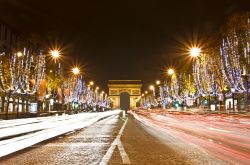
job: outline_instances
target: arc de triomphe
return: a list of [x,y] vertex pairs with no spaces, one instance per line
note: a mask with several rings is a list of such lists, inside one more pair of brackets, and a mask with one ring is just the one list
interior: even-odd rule
[[141,80],[109,80],[108,84],[109,92],[109,96],[111,99],[113,106],[113,108],[117,108],[126,109],[130,108],[131,109],[137,106],[137,101],[141,95],[141,90],[142,84]]

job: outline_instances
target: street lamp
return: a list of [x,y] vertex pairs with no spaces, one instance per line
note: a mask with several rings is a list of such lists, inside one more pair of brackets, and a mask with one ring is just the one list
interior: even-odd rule
[[158,80],[156,80],[156,85],[160,85],[162,83]]
[[201,52],[201,49],[197,47],[194,47],[190,49],[189,52],[191,56],[191,57],[195,58],[199,56]]
[[226,94],[229,89],[228,89],[226,85],[222,90],[223,98],[223,102],[224,110],[226,110]]
[[58,59],[60,55],[60,52],[57,50],[51,50],[50,53],[53,59],[56,61],[57,57]]
[[95,93],[98,93],[99,88],[98,85],[95,89]]
[[152,90],[153,94],[154,97],[155,95],[155,89],[153,85],[151,85],[150,84],[149,89]]
[[[201,55],[201,48],[197,47],[193,47],[189,49],[189,54],[192,58],[196,59],[197,58]],[[198,106],[198,102],[199,98],[198,96],[195,100],[196,104],[196,106]],[[193,67],[196,67],[196,65],[197,64],[193,63]],[[194,62],[196,62],[195,60]]]
[[73,69],[72,67],[72,72],[74,75],[78,75],[80,73],[80,69],[78,67],[74,67]]
[[151,100],[151,105],[155,106],[154,105],[155,97],[155,88],[152,84],[151,86],[150,84],[149,89],[152,90],[153,96],[149,98],[153,98]]
[[169,68],[167,71],[168,75],[172,76],[175,72],[173,68]]
[[160,84],[161,84],[160,80],[156,80],[156,83],[155,81],[157,88],[156,86],[155,93],[156,99],[159,105],[158,99],[159,101],[160,93]]
[[[50,73],[53,73],[54,78],[59,77],[60,79],[62,72],[60,64],[61,63],[57,64],[57,59],[59,58],[60,54],[58,50],[50,50],[49,54],[50,54],[52,59],[53,59],[55,63],[52,67],[53,67],[53,70],[50,70]],[[55,100],[52,100],[57,98],[55,97],[57,92],[56,92],[54,88],[51,92],[49,89],[48,93],[49,91],[49,95],[52,91],[52,96],[51,100],[53,101]]]
[[89,85],[92,86],[94,85],[94,82],[92,81],[90,81]]
[[23,53],[19,51],[18,53],[17,51],[17,56],[20,57],[24,56],[23,55]]
[[233,112],[235,112],[235,105],[234,98],[235,88],[231,88],[232,95],[233,103]]
[[249,92],[249,74],[248,76],[247,72],[245,67],[243,70],[242,76],[244,79],[246,83],[245,82],[246,90],[246,107],[247,105],[246,109],[248,112],[249,108],[248,102]]
[[[50,53],[51,57],[54,59],[55,63],[56,64],[57,62],[57,60],[60,56],[60,52],[57,50],[51,50]],[[55,66],[55,72],[53,73],[57,74],[61,74],[61,67],[59,62],[58,66],[56,65]]]

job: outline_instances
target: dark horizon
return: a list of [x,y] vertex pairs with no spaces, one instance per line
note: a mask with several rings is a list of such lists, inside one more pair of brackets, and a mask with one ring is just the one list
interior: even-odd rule
[[178,1],[173,2],[157,1],[130,1],[122,2],[114,1],[100,2],[80,1],[72,3],[64,1],[52,1],[44,0],[39,2],[28,0],[23,1],[13,0],[0,0],[0,19],[5,23],[16,31],[22,33],[35,33],[42,36],[49,36],[51,42],[47,45],[56,44],[60,46],[65,57],[61,60],[69,64],[77,64],[81,65],[84,73],[83,76],[94,80],[104,88],[106,87],[108,80],[117,79],[130,79],[142,80],[145,86],[152,83],[157,79],[164,77],[164,69],[169,66],[178,67],[185,59],[182,43],[187,41],[195,35],[199,40],[205,40],[207,36],[217,31],[229,15],[236,11],[245,10],[250,10],[250,1],[246,0],[232,1],[234,0],[212,1],[207,1],[193,0],[188,2]]

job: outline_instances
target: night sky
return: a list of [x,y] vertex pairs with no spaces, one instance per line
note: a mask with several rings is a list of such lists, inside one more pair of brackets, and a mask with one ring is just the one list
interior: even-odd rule
[[164,70],[169,66],[179,65],[178,62],[184,59],[182,51],[182,43],[190,39],[194,35],[199,38],[203,38],[217,31],[228,15],[234,12],[242,9],[246,10],[250,9],[250,0],[174,0],[170,1],[164,0],[160,1],[154,0],[150,1],[146,0],[115,0],[113,1],[79,0],[0,0],[0,20],[7,24],[16,31],[26,33],[36,33],[42,36],[52,36],[49,45],[56,43],[62,47],[64,56],[62,60],[66,60],[70,64],[76,63],[81,65],[83,69],[83,75],[89,79],[92,79],[105,88],[108,79],[141,79],[146,85],[164,76]]

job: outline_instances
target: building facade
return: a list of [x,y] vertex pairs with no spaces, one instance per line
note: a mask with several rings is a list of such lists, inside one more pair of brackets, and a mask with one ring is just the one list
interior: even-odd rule
[[[141,80],[109,80],[108,86],[109,90],[109,97],[111,98],[113,109],[119,108],[124,109],[127,107],[128,108],[132,109],[138,106],[139,102],[138,103],[139,98],[141,95],[141,90],[142,84]],[[126,107],[126,104],[130,104],[128,105]],[[128,97],[125,96],[127,95]]]

